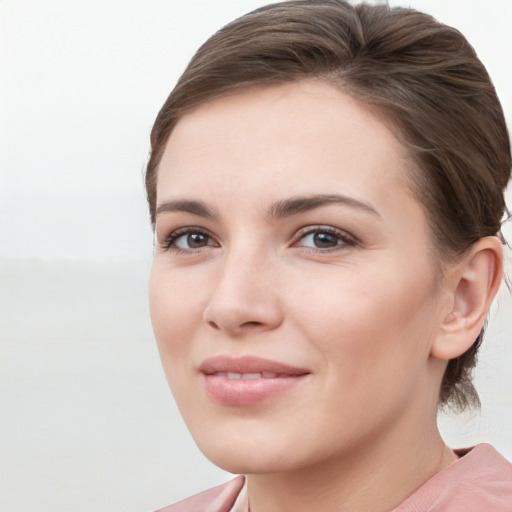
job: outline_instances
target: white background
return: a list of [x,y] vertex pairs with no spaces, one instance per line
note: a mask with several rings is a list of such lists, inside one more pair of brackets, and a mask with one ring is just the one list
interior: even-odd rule
[[[163,377],[149,323],[146,286],[152,242],[142,183],[150,129],[156,113],[198,45],[227,21],[267,2],[255,0],[0,0],[0,510],[149,511],[230,478],[201,457],[181,421]],[[512,461],[512,300],[505,290],[492,320],[477,379],[483,402],[482,413],[455,419],[442,419],[443,429],[451,445],[465,445],[488,439]],[[418,0],[409,2],[391,1],[391,5],[409,5],[426,11],[461,30],[473,44],[493,78],[509,120],[512,116],[512,0]]]

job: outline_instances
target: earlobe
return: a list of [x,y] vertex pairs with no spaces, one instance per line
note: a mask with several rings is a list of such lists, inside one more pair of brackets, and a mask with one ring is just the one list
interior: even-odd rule
[[449,277],[450,309],[444,317],[437,337],[432,347],[431,355],[439,359],[448,360],[459,356],[468,350],[477,338],[481,330],[492,301],[497,293],[502,279],[503,253],[501,242],[498,237],[485,237],[476,242],[468,254],[451,268]]

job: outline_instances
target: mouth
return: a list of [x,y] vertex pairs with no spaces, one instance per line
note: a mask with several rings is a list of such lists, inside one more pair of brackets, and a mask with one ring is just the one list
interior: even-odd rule
[[223,377],[232,380],[249,379],[247,380],[256,379],[266,379],[283,378],[291,376],[287,374],[280,374],[269,372],[255,372],[249,373],[227,372],[216,372],[209,374],[214,376]]
[[306,369],[292,366],[275,361],[251,356],[236,357],[222,356],[206,359],[199,368],[207,396],[218,404],[228,406],[251,406],[272,399],[285,392],[293,389],[306,379],[311,373]]

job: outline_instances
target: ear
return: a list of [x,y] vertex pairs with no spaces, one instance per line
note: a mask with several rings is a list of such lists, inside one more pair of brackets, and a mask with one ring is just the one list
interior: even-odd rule
[[496,236],[481,238],[462,259],[451,266],[447,272],[448,308],[443,313],[441,329],[432,346],[431,355],[439,359],[446,360],[452,359],[461,355],[468,350],[478,337],[486,318],[487,313],[498,290],[502,279],[503,269],[503,251],[500,239]]

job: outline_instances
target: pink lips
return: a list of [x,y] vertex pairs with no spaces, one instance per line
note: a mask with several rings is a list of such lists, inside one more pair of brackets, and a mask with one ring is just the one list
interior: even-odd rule
[[235,406],[246,406],[259,403],[289,389],[294,387],[305,379],[310,374],[308,370],[291,366],[271,360],[249,356],[237,357],[217,356],[206,360],[199,367],[208,394],[213,400],[222,405]]

